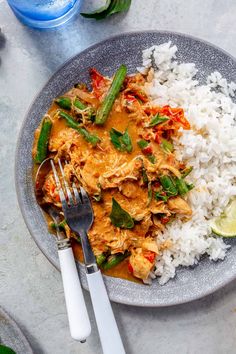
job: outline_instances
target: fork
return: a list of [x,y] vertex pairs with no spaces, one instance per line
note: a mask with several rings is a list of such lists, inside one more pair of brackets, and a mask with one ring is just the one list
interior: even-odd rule
[[94,219],[93,212],[89,197],[83,187],[80,187],[80,193],[74,183],[70,187],[66,177],[60,159],[58,159],[58,163],[61,175],[62,185],[53,160],[50,160],[55,180],[59,193],[66,222],[70,228],[76,235],[80,236],[84,258],[87,280],[91,298],[101,343],[104,354],[125,354],[125,352],[119,331],[109,299],[101,273],[97,265],[88,237],[87,233],[91,226]]

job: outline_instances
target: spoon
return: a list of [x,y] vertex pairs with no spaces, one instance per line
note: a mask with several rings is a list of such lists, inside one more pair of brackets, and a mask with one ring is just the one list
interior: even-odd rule
[[44,201],[42,189],[47,175],[51,169],[50,158],[48,158],[42,162],[37,171],[35,181],[35,193],[38,204],[47,214],[49,214],[56,226],[56,240],[57,246],[63,285],[68,318],[71,337],[74,339],[84,343],[91,332],[91,327],[84,299],[79,277],[75,262],[73,253],[70,241],[62,231],[60,231],[58,225],[61,220],[58,209],[51,204]]

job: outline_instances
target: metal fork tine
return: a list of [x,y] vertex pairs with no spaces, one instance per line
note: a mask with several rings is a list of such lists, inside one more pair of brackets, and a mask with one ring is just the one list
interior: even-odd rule
[[55,165],[53,161],[54,160],[50,160],[50,164],[51,164],[55,180],[59,193],[60,198],[62,205],[63,208],[66,208],[67,206],[67,204],[64,192],[61,185],[58,174],[57,173]]
[[87,193],[83,187],[80,187],[80,191],[82,198],[82,200],[84,204],[87,203],[85,204],[90,204],[90,200]]
[[62,177],[62,178],[64,185],[69,201],[70,205],[73,205],[74,203],[74,202],[69,186],[65,176],[64,170],[61,163],[60,159],[58,159],[58,162]]
[[76,186],[74,182],[72,185],[72,186],[74,194],[76,201],[78,204],[82,202]]

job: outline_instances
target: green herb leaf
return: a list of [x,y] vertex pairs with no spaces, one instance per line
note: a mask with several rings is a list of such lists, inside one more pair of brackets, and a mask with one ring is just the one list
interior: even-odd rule
[[100,20],[112,15],[116,13],[127,11],[129,10],[131,4],[131,0],[107,0],[104,6],[101,7],[95,11],[91,13],[81,13],[82,16],[86,18],[93,18],[97,20]]
[[157,163],[156,162],[156,157],[152,154],[148,154],[150,155],[147,155],[148,160],[153,164]]
[[155,199],[159,201],[160,200],[164,201],[165,203],[168,199],[168,196],[164,195],[160,194],[162,193],[156,192],[155,193]]
[[173,152],[174,148],[172,143],[165,139],[162,139],[161,144],[162,149],[166,152],[169,153],[169,152]]
[[164,190],[165,190],[168,196],[174,196],[178,194],[178,191],[174,182],[170,176],[164,175],[160,177],[160,181]]
[[116,149],[120,151],[124,151],[131,152],[132,150],[132,142],[127,129],[126,129],[124,133],[122,133],[113,128],[112,128],[110,132],[110,138],[112,143]]
[[133,219],[128,212],[123,209],[115,199],[116,198],[112,198],[112,210],[110,215],[109,216],[113,225],[117,227],[130,229],[134,227],[134,221]]
[[16,352],[9,347],[8,347],[4,345],[0,344],[0,353],[3,354],[16,354]]
[[168,121],[169,119],[169,117],[165,116],[160,116],[162,115],[158,114],[156,115],[152,118],[150,123],[149,126],[149,127],[153,127],[164,122]]
[[146,148],[149,144],[149,142],[145,140],[142,139],[137,142],[137,143],[140,148],[141,149],[142,149]]

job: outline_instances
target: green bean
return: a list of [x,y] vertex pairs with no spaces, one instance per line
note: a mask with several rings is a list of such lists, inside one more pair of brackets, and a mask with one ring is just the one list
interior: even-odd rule
[[162,185],[162,186],[167,193],[168,196],[174,196],[178,194],[178,191],[173,181],[170,176],[164,175],[160,177],[160,181]]
[[59,106],[60,107],[64,109],[70,110],[71,108],[71,99],[68,97],[60,97],[56,99],[55,100],[55,101]]
[[178,194],[182,195],[186,194],[189,190],[187,185],[185,181],[181,178],[177,178],[175,181],[176,186],[178,190]]
[[79,109],[81,110],[85,110],[87,107],[87,106],[77,99],[75,99],[74,102],[74,106]]
[[168,199],[168,196],[166,195],[164,195],[158,192],[155,192],[155,199],[159,201],[160,200],[164,201],[165,203]]
[[72,108],[72,104],[74,104],[75,107],[81,110],[84,110],[88,107],[78,99],[76,98],[73,103],[72,100],[68,97],[60,97],[55,100],[55,101],[61,108],[69,110]]
[[96,257],[96,261],[98,266],[99,266],[103,265],[101,264],[104,263],[106,259],[106,255],[103,253],[97,256]]
[[191,167],[187,168],[183,171],[181,176],[183,177],[181,178],[184,178],[190,174],[193,169],[192,165]]
[[99,137],[95,135],[90,133],[86,128],[81,127],[81,126],[72,116],[67,113],[63,111],[59,111],[59,116],[66,120],[68,126],[78,131],[79,134],[82,135],[85,140],[90,143],[94,146],[99,142],[100,142],[100,138]]
[[142,150],[148,146],[149,144],[149,142],[145,140],[142,139],[137,142],[137,143],[141,150]]
[[149,161],[153,164],[157,163],[156,162],[156,158],[155,155],[151,154],[148,154],[147,157]]
[[80,129],[80,123],[75,120],[72,116],[67,113],[63,111],[59,111],[59,116],[64,119],[65,119],[68,126],[76,130],[78,130],[79,127]]
[[162,139],[161,144],[162,149],[167,152],[173,152],[174,148],[172,143],[169,141],[165,139]]
[[129,256],[129,253],[127,252],[123,254],[122,253],[111,255],[108,259],[103,265],[102,268],[105,270],[111,269],[112,268],[120,263],[128,256]]
[[119,93],[120,90],[124,81],[127,71],[127,69],[125,65],[121,65],[115,74],[113,81],[109,90],[104,100],[99,108],[95,119],[95,123],[99,125],[100,125],[104,124],[107,119],[116,98]]
[[143,182],[144,184],[148,184],[149,181],[147,173],[145,168],[143,164],[142,168],[141,172],[142,170],[142,176]]
[[52,122],[50,118],[49,117],[45,117],[42,122],[41,128],[37,144],[37,150],[36,154],[35,159],[34,159],[36,163],[41,163],[45,160],[47,156],[47,152],[50,135],[52,126]]

